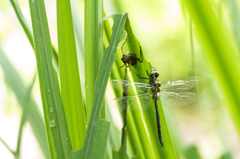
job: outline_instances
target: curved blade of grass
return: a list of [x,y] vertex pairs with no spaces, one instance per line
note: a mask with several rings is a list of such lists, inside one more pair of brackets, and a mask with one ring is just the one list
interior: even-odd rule
[[32,35],[25,19],[22,13],[18,3],[17,0],[10,0],[11,3],[14,10],[16,14],[18,19],[22,26],[26,35],[27,35],[29,41],[32,47],[34,48],[33,39]]
[[[128,121],[127,120],[128,138],[128,142],[130,143],[129,148],[130,148],[130,152],[129,156],[134,156],[132,155],[136,153],[135,151],[135,147],[138,147],[139,151],[138,150],[140,158],[147,158],[146,152],[147,153],[149,154],[149,157],[151,153],[151,158],[157,158],[154,153],[151,152],[151,150],[153,150],[148,148],[144,150],[143,148],[143,144],[141,142],[144,140],[146,140],[146,136],[148,136],[146,133],[146,131],[140,112],[134,112],[128,111],[127,117]],[[111,75],[111,79],[123,79],[124,77],[124,69],[120,69],[120,68],[123,64],[124,63],[120,60],[122,57],[122,53],[120,52],[118,52],[117,56],[117,60],[115,61]],[[119,93],[119,91],[114,90],[114,92],[117,97],[121,97],[123,95]],[[139,53],[139,45],[137,42],[138,48],[138,50],[135,52],[132,53],[136,53],[137,57],[140,57]],[[134,121],[134,115],[138,122],[138,123],[142,123],[142,125],[140,124],[137,125]],[[140,64],[141,66],[141,63],[137,63],[137,68]],[[106,28],[108,27],[108,24],[105,24]],[[139,134],[143,134],[141,138]],[[126,29],[126,25],[128,24],[125,24],[125,31]],[[151,144],[149,144],[150,148],[151,148]],[[109,35],[109,34],[110,33],[106,34]],[[132,52],[131,49],[130,52]]]
[[86,104],[86,108],[87,124],[89,121],[93,105],[94,98],[96,94],[95,94],[94,90],[100,61],[99,59],[101,59],[103,43],[102,42],[102,34],[103,30],[102,29],[103,7],[103,1],[101,0],[89,0],[85,1],[85,9],[84,30],[84,47],[85,51],[84,55],[85,61],[85,82]]
[[[139,157],[142,158],[160,158],[159,153],[154,153],[153,148],[153,144],[149,142],[150,140],[149,141],[150,134],[148,134],[149,129],[145,126],[149,126],[151,125],[146,125],[144,120],[145,120],[141,114],[145,112],[133,112],[129,111],[128,114],[128,124],[127,122],[128,135],[132,141],[134,147],[137,146],[139,151]],[[134,53],[135,53],[138,58],[140,58],[140,44],[139,42],[133,34],[130,24],[129,20],[128,18],[125,25],[125,29],[127,33],[127,39],[126,39],[129,51],[129,52]],[[138,62],[136,66],[136,68],[130,68],[135,70],[138,74],[143,74],[142,72],[146,70],[144,67],[146,65],[150,66],[146,60],[144,59],[144,55],[142,55],[144,60],[142,63]],[[133,75],[133,79],[129,81],[139,81],[138,77],[135,79]],[[145,145],[148,148],[144,148]],[[156,137],[156,141],[158,141],[157,139]],[[158,156],[155,155],[158,154]],[[152,125],[154,128],[153,124]]]
[[[20,76],[18,71],[17,71],[3,52],[0,46],[0,64],[4,73],[7,83],[10,88],[14,93],[22,109],[25,107],[25,95],[27,91],[27,89],[24,85],[23,81]],[[46,158],[50,158],[48,146],[46,133],[42,116],[34,99],[31,97],[29,100],[29,115],[28,113],[29,122],[32,128],[34,134],[45,157]]]
[[112,152],[112,158],[115,159],[128,159],[129,157],[127,155],[127,144],[126,140],[127,136],[127,130],[125,130],[125,137],[123,139],[120,149],[117,151],[113,149]]
[[225,26],[220,24],[210,5],[210,2],[208,1],[195,0],[194,2],[190,0],[186,0],[184,1],[191,16],[195,25],[198,35],[198,37],[203,47],[207,50],[203,52],[206,59],[208,63],[214,74],[216,80],[225,99],[227,103],[225,106],[233,120],[235,124],[239,134],[240,134],[240,117],[239,115],[240,109],[239,105],[240,101],[240,67],[237,55],[238,55],[236,44],[232,37],[230,36],[228,31]]
[[59,64],[60,76],[61,91],[62,99],[64,104],[64,108],[66,116],[68,128],[71,140],[73,150],[76,150],[82,147],[84,141],[86,130],[85,116],[84,107],[81,88],[80,81],[77,56],[75,40],[73,24],[72,17],[70,2],[69,0],[57,0],[57,16],[58,38]]
[[18,138],[16,152],[15,157],[18,158],[20,157],[20,146],[22,137],[22,133],[23,127],[28,117],[29,113],[29,103],[31,95],[32,89],[34,85],[36,79],[37,73],[38,72],[36,72],[31,83],[26,92],[25,99],[25,107],[24,107],[20,123],[18,134]]
[[239,5],[237,1],[235,0],[229,0],[225,2],[229,3],[230,7],[230,10],[229,10],[231,14],[232,21],[232,25],[235,37],[238,44],[239,51],[240,49],[240,30],[239,32],[240,28],[240,19],[239,15],[240,15]]
[[48,140],[51,158],[69,158],[71,149],[72,151],[71,143],[68,132],[67,123],[64,110],[63,104],[61,98],[60,93],[57,76],[52,64],[52,54],[53,56],[50,37],[48,26],[44,1],[40,0],[29,0],[33,30],[35,51],[37,64],[38,68],[40,87],[43,106],[44,117],[46,126]]
[[[135,146],[138,146],[139,151],[139,155],[143,158],[175,158],[174,151],[172,146],[171,141],[163,112],[160,101],[158,101],[160,118],[161,123],[163,140],[165,147],[161,147],[158,139],[156,119],[154,106],[147,111],[139,112],[128,112],[128,122],[127,126],[129,134],[128,135],[131,139]],[[125,29],[127,33],[127,41],[129,52],[134,53],[140,58],[140,52],[141,46],[139,42],[134,35],[131,28],[128,18],[125,25]],[[136,68],[132,68],[143,77],[147,77],[146,69],[150,68],[150,63],[143,58],[143,62],[141,63],[138,62]],[[133,77],[133,81],[139,82],[139,78],[134,74],[132,73]]]
[[[10,1],[15,12],[19,21],[20,22],[25,33],[26,34],[29,41],[33,49],[34,49],[34,47],[32,33],[31,33],[27,23],[22,13],[18,3],[17,0],[10,0]],[[58,64],[58,55],[55,49],[54,48],[53,46],[52,49],[53,47],[54,58]]]
[[92,159],[94,158],[103,159],[105,155],[108,135],[110,123],[106,121],[101,120],[100,117],[102,102],[103,102],[107,83],[114,60],[115,62],[117,47],[118,43],[122,40],[123,40],[125,34],[123,31],[123,29],[126,17],[127,17],[127,13],[123,14],[120,14],[112,15],[113,19],[114,17],[113,33],[111,38],[111,42],[108,48],[105,50],[104,55],[101,62],[99,71],[98,72],[98,77],[96,83],[95,93],[96,95],[94,101],[93,107],[85,139],[83,148],[79,150],[75,151],[71,153],[71,158],[74,159],[79,159],[77,158],[86,159]]
[[[120,60],[122,56],[122,54],[120,51],[120,49],[118,49],[117,52],[117,60],[114,62],[110,77],[110,79],[123,79],[124,77],[124,68],[120,69],[120,66],[124,65],[122,64],[124,63]],[[106,37],[105,44],[106,45],[108,45],[110,43],[110,39],[112,32],[111,27],[107,18],[104,22],[104,32]],[[113,125],[113,127],[110,132],[110,140],[113,145],[114,148],[117,148],[120,144],[120,138],[118,139],[116,139],[116,135],[118,132],[116,133],[116,129]],[[137,152],[134,152],[136,147],[132,146],[132,141],[128,139],[127,144],[128,142],[128,151],[130,156],[132,156]],[[114,92],[115,96],[119,97],[123,95],[118,91],[114,90]],[[114,118],[114,116],[112,116],[108,119],[110,119]],[[111,150],[107,150],[112,152],[112,148],[111,146]],[[111,115],[109,111],[109,116]],[[112,100],[111,98],[110,100]]]
[[139,158],[138,155],[139,157],[138,153],[139,155],[138,150],[136,147],[135,152],[136,152],[135,156],[134,156],[130,159],[138,159]]

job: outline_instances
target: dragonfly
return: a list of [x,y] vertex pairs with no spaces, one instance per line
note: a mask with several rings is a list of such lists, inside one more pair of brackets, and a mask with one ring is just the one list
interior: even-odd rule
[[146,71],[148,76],[149,77],[143,77],[139,76],[136,72],[132,70],[136,75],[140,79],[148,80],[148,83],[136,82],[131,82],[127,80],[117,79],[112,80],[113,88],[117,90],[122,90],[127,91],[128,96],[119,97],[114,99],[115,103],[114,106],[117,106],[120,110],[124,111],[129,110],[133,111],[137,110],[138,111],[145,110],[149,108],[154,105],[155,105],[158,135],[159,140],[162,147],[164,146],[162,136],[160,118],[158,108],[157,100],[161,99],[162,106],[173,107],[180,107],[194,103],[197,99],[197,94],[190,90],[198,84],[201,79],[197,76],[193,76],[180,80],[172,81],[168,81],[161,83],[158,78],[159,74],[155,68],[151,67]]
[[[127,71],[128,67],[131,71],[131,67],[129,66],[132,66],[136,68],[137,62],[143,62],[143,58],[141,45],[140,48],[140,57],[139,59],[135,53],[124,53],[123,47],[127,40],[126,39],[121,47],[122,55],[121,61],[125,64],[119,68],[121,68],[125,66],[125,70],[124,79],[127,80],[128,78]],[[124,110],[123,113],[123,125],[122,130],[121,145],[123,145],[125,140],[124,141],[125,137],[125,130],[127,118],[127,110]],[[127,92],[125,90],[123,93],[123,97],[127,96]]]

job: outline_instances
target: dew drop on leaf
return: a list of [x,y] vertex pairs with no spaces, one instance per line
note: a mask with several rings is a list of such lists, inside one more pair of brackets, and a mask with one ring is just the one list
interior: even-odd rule
[[54,110],[53,107],[50,107],[49,110],[51,113],[55,111]]
[[50,127],[55,127],[56,125],[56,121],[54,120],[50,120]]

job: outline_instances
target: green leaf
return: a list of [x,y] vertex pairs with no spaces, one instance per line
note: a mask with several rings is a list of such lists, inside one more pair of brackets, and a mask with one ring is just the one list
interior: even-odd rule
[[129,157],[127,155],[127,144],[126,140],[127,136],[127,130],[125,130],[125,137],[123,143],[123,145],[121,145],[120,149],[117,151],[113,149],[112,154],[112,158],[115,159],[128,159]]
[[21,145],[22,133],[23,127],[26,122],[29,112],[29,103],[31,95],[32,89],[34,85],[36,79],[37,73],[37,71],[34,75],[33,79],[31,83],[26,92],[25,99],[24,97],[25,101],[25,105],[24,103],[25,107],[24,106],[23,111],[20,123],[18,134],[18,138],[16,152],[15,157],[19,158],[20,154],[20,145],[21,147],[20,143]]
[[[132,145],[131,147],[138,147],[139,153],[140,158],[175,158],[174,150],[172,145],[163,111],[161,105],[160,101],[158,101],[160,120],[162,129],[162,133],[164,145],[164,147],[161,147],[158,137],[157,125],[156,120],[156,114],[154,106],[149,109],[145,111],[139,112],[135,111],[135,112],[128,111],[127,119],[128,118],[127,122],[128,136]],[[125,25],[125,29],[127,33],[127,42],[130,53],[135,53],[138,58],[141,58],[140,52],[141,46],[139,42],[134,35],[131,28],[130,23],[128,18]],[[131,67],[131,69],[138,73],[143,77],[147,77],[146,70],[151,67],[150,63],[144,59],[144,54],[142,63],[138,62],[136,67]],[[133,80],[130,81],[142,82],[134,73],[131,73]],[[121,63],[118,68],[123,64]],[[117,60],[120,61],[120,58]]]
[[22,13],[18,3],[17,0],[10,0],[11,3],[14,10],[16,14],[18,19],[22,26],[26,35],[27,35],[29,41],[32,47],[34,47],[32,35],[29,28],[27,23]]
[[232,159],[233,158],[231,154],[231,152],[226,152],[223,154],[222,155],[219,159]]
[[200,155],[196,146],[193,146],[189,147],[189,148],[185,150],[185,153],[186,159],[194,159],[192,158],[197,159],[201,159],[202,157]]
[[82,147],[84,141],[86,130],[85,116],[84,107],[81,88],[80,81],[78,66],[76,47],[75,40],[73,25],[71,9],[70,2],[69,0],[57,0],[57,12],[58,40],[59,62],[60,77],[61,89],[62,100],[63,100],[66,117],[73,150],[76,150]]
[[0,138],[0,142],[4,145],[7,150],[8,148],[8,151],[12,153],[13,156],[15,156],[15,152],[12,150],[11,149],[4,140]]
[[[119,79],[124,77],[124,69],[125,68],[119,69],[123,64],[123,63],[120,59],[122,58],[122,54],[120,50],[121,49],[117,49],[117,60],[114,62],[110,77],[110,79]],[[114,124],[110,129],[110,141],[113,145],[113,148],[118,148],[121,143],[120,138],[116,138],[116,135],[120,134],[121,132],[118,131]],[[104,31],[106,39],[105,40],[105,45],[109,44],[112,32],[110,24],[108,19],[107,18],[104,22]],[[137,153],[135,151],[134,145],[133,147],[132,142],[131,140],[128,140],[128,152],[130,152],[130,154],[129,155]],[[111,121],[116,117],[111,115],[110,114],[108,107],[106,109],[109,115],[108,119]],[[116,96],[121,96],[123,95],[119,92],[121,91],[114,91],[115,95]],[[112,151],[112,146],[111,149],[107,151],[109,152]],[[112,100],[111,98],[110,100]]]
[[229,113],[233,120],[236,126],[238,132],[240,135],[240,117],[239,115],[240,109],[239,105],[240,101],[240,83],[239,85],[240,77],[240,67],[237,55],[239,54],[237,48],[236,43],[230,35],[227,28],[222,24],[220,24],[216,16],[213,11],[209,1],[205,1],[197,0],[193,1],[189,0],[185,0],[184,3],[186,4],[187,8],[195,26],[197,32],[198,38],[202,46],[205,50],[203,52],[205,59],[209,65],[226,102],[225,107]]
[[38,70],[40,86],[43,108],[45,122],[51,158],[69,158],[71,149],[71,143],[68,132],[67,123],[64,110],[63,104],[61,98],[60,93],[57,76],[52,64],[52,56],[53,56],[50,37],[48,26],[44,1],[40,0],[29,0],[31,15],[34,40],[35,51]]
[[[17,71],[3,52],[0,46],[0,64],[4,73],[8,86],[9,86],[15,95],[22,109],[24,109],[25,105],[25,95],[27,91],[27,89],[24,84],[22,79],[18,71]],[[34,99],[31,97],[29,100],[29,115],[28,113],[29,122],[32,128],[34,134],[45,157],[46,158],[50,158],[48,146],[46,133],[42,116]]]
[[229,3],[230,7],[230,10],[229,10],[231,14],[233,31],[234,31],[234,35],[238,44],[238,48],[240,49],[240,30],[239,32],[240,28],[240,19],[239,17],[240,13],[239,6],[237,0],[229,0],[225,2]]
[[111,37],[111,42],[109,46],[105,51],[104,55],[102,59],[98,73],[98,77],[96,83],[95,93],[96,93],[95,97],[92,111],[89,124],[88,126],[86,135],[83,148],[79,150],[75,151],[71,153],[71,158],[73,159],[78,158],[85,159],[100,158],[98,159],[104,158],[106,150],[106,147],[109,129],[110,123],[102,120],[100,118],[101,108],[104,97],[108,79],[112,68],[113,62],[115,61],[117,48],[118,43],[122,40],[123,40],[125,34],[123,31],[124,24],[127,16],[127,13],[123,14],[116,14],[111,16],[114,18],[113,33]]
[[[25,34],[26,34],[29,41],[33,49],[34,49],[33,39],[32,34],[24,17],[22,13],[18,3],[17,0],[10,0],[10,1],[15,12],[19,21],[22,26],[22,27],[24,30]],[[53,46],[54,59],[58,64],[58,55],[55,49],[54,48]]]
[[93,105],[93,103],[96,93],[94,90],[98,72],[99,65],[101,57],[103,50],[102,34],[103,34],[102,26],[103,10],[103,1],[101,0],[88,0],[86,1],[85,2],[85,10],[84,31],[84,47],[85,51],[84,55],[85,59],[85,83],[86,103],[87,123],[89,122],[90,117]]

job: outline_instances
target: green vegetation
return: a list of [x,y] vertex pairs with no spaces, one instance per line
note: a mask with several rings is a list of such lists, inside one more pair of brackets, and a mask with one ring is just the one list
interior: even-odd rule
[[[16,145],[14,150],[5,135],[8,129],[1,124],[0,143],[5,148],[3,154],[11,153],[15,158],[24,158],[22,152],[31,154],[31,145],[24,145],[24,139],[25,125],[29,123],[40,149],[43,158],[78,158],[89,159],[96,158],[109,159],[136,158],[147,159],[184,158],[188,159],[197,158],[233,158],[239,155],[240,113],[240,67],[239,63],[240,43],[239,3],[235,0],[223,1],[180,0],[162,1],[138,1],[116,0],[112,2],[95,0],[81,1],[59,0],[55,1],[33,0],[11,0],[7,2],[0,1],[0,70],[1,82],[0,115],[7,116],[14,111],[19,117]],[[126,139],[121,147],[121,130],[122,126],[121,111],[111,107],[113,99],[122,96],[122,91],[113,89],[111,79],[124,79],[124,68],[119,68],[123,65],[121,47],[125,39],[124,53],[135,53],[138,58],[142,47],[143,61],[130,68],[143,77],[147,77],[146,70],[152,65],[159,73],[161,82],[176,80],[195,75],[202,79],[195,90],[199,96],[197,102],[178,109],[166,107],[158,101],[164,146],[159,143],[156,125],[155,106],[143,111],[127,111]],[[144,82],[128,69],[127,73],[129,81]],[[24,68],[20,65],[28,65],[32,55],[36,63]],[[25,48],[30,48],[29,54],[24,54]],[[56,15],[52,11],[52,7],[56,8]],[[32,72],[31,66],[37,67]],[[41,95],[40,101],[36,93]],[[14,41],[15,38],[24,40]]]

